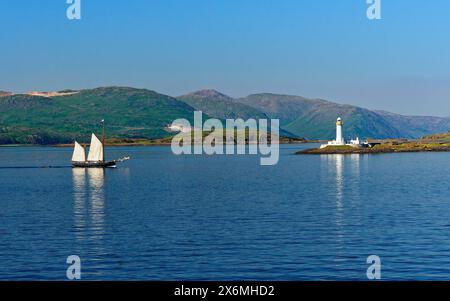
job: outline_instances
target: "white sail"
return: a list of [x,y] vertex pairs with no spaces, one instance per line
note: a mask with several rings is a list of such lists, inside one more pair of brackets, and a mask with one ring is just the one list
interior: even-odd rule
[[87,161],[92,162],[103,162],[104,160],[104,156],[103,145],[101,141],[93,134],[92,134],[90,147]]
[[75,145],[73,154],[72,158],[72,162],[85,162],[86,160],[86,156],[84,147],[79,144],[79,143],[75,141]]

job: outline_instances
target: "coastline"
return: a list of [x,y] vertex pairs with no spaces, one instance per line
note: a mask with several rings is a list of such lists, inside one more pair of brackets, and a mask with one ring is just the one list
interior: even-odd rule
[[426,143],[417,141],[415,142],[406,142],[397,144],[395,143],[384,143],[375,146],[371,148],[357,148],[349,146],[332,146],[326,147],[322,149],[312,149],[302,150],[295,153],[295,154],[300,155],[310,155],[333,154],[374,154],[397,153],[429,152],[450,152],[450,143]]
[[[112,147],[128,147],[157,146],[170,146],[172,137],[168,138],[158,139],[151,140],[153,139],[110,139],[106,141],[105,146]],[[63,148],[72,147],[75,145],[72,143],[63,143],[59,144],[0,144],[0,147],[59,147]],[[300,138],[293,138],[281,137],[279,143],[280,144],[296,144],[315,143],[318,141],[310,141]],[[195,145],[194,141],[191,145]],[[248,143],[245,144],[248,145]]]

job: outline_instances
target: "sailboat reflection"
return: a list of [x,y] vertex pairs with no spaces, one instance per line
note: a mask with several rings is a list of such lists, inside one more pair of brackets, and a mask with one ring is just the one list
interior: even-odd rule
[[86,176],[85,169],[78,168],[74,168],[72,171],[73,180],[74,196],[74,226],[75,234],[78,239],[82,239],[83,233],[86,226],[85,219],[85,213],[86,207],[85,209],[86,195]]
[[102,168],[92,168],[88,169],[82,168],[73,168],[72,172],[74,192],[74,225],[77,239],[83,240],[88,239],[98,240],[104,235],[104,209],[105,197],[104,188],[105,170]]

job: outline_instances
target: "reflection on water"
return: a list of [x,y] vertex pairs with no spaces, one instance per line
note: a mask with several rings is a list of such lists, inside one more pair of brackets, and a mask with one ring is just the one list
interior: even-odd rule
[[321,160],[325,165],[325,172],[327,176],[334,173],[333,177],[335,178],[335,188],[336,204],[338,209],[342,209],[343,205],[343,200],[344,194],[343,190],[344,186],[344,155],[340,154],[330,154],[332,155],[326,154],[328,155],[321,155]]
[[[445,180],[450,173],[450,153],[416,153],[406,154],[345,156],[293,156],[295,145],[280,145],[280,162],[271,170],[262,169],[253,157],[191,156],[173,156],[170,147],[113,148],[114,157],[122,157],[122,152],[135,158],[116,169],[97,170],[91,169],[53,168],[0,169],[0,221],[0,261],[8,264],[0,264],[0,280],[64,280],[67,266],[63,264],[68,255],[74,254],[82,257],[82,280],[366,280],[366,256],[374,254],[382,258],[382,280],[450,280],[450,269],[448,264],[450,223],[449,186]],[[0,148],[0,159],[13,166],[65,166],[72,153],[69,148]]]
[[[357,154],[346,155],[340,154],[334,154],[330,155],[321,155],[321,161],[325,163],[325,170],[327,177],[334,176],[335,187],[336,221],[336,226],[343,226],[345,201],[347,200],[351,201],[358,197],[360,192],[359,189],[360,165],[361,155]],[[348,168],[344,168],[347,164]],[[350,193],[352,195],[345,195]]]
[[347,186],[352,194],[348,197],[349,202],[353,204],[351,205],[356,205],[354,203],[359,201],[361,192],[360,189],[360,177],[362,165],[365,163],[361,160],[367,159],[367,155],[355,154],[351,154],[349,157],[350,161],[349,176],[351,176],[351,181],[347,182]]
[[344,163],[344,155],[340,154],[338,154],[333,157],[334,161],[335,159],[336,175],[336,203],[338,211],[338,212],[342,211],[343,205],[344,191],[343,193],[344,183],[343,165]]
[[101,237],[104,232],[104,205],[105,201],[104,188],[104,182],[105,170],[102,168],[89,168],[88,171],[89,187],[91,207],[91,219],[93,234],[97,237]]
[[73,168],[72,170],[74,193],[74,220],[77,238],[81,240],[88,239],[101,239],[104,233],[104,207],[105,199],[104,186],[105,170],[102,168],[90,168],[86,169],[82,168]]
[[351,165],[351,169],[352,173],[356,176],[359,176],[360,170],[360,165],[361,155],[359,154],[352,154],[348,157],[350,157]]
[[75,233],[78,239],[82,239],[83,232],[86,226],[85,219],[85,214],[86,206],[85,208],[86,196],[86,173],[84,168],[73,168],[72,171],[73,180],[74,196],[74,221]]

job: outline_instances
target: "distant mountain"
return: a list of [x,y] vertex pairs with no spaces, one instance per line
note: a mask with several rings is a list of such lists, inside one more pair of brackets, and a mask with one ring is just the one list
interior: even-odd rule
[[161,138],[169,135],[163,128],[177,118],[185,118],[192,121],[194,108],[181,101],[169,96],[160,94],[150,90],[121,87],[106,87],[79,91],[80,92],[64,96],[48,97],[25,95],[13,95],[0,98],[0,144],[17,143],[37,143],[42,144],[71,142],[75,138],[88,142],[90,132],[100,133],[100,121],[105,118],[108,137],[145,138]]
[[324,104],[329,104],[329,102],[323,100],[315,99],[314,100],[305,98],[300,96],[281,95],[267,93],[257,94],[250,95],[244,98],[235,99],[236,102],[243,103],[258,109],[267,114],[271,118],[276,118],[280,119],[281,125],[284,126],[294,121],[300,116],[302,116]]
[[223,120],[228,118],[233,119],[241,118],[245,120],[252,118],[258,119],[267,118],[267,115],[259,110],[243,103],[235,102],[233,98],[214,90],[202,90],[187,94],[176,98],[186,103],[192,107],[203,112],[209,116]]
[[272,118],[279,118],[283,129],[299,136],[311,139],[332,139],[335,135],[335,121],[338,116],[342,117],[344,121],[344,130],[346,137],[377,138],[417,138],[434,133],[446,132],[450,130],[450,118],[411,116],[406,116],[380,111],[374,111],[350,105],[339,104],[319,99],[310,99],[298,96],[270,94],[266,93],[251,95],[247,97],[238,99],[235,101],[249,105],[264,112]]
[[437,133],[447,133],[450,129],[450,118],[419,116],[405,116],[382,111],[374,111],[350,105],[339,104],[320,99],[310,99],[299,96],[281,95],[264,93],[251,95],[243,98],[234,99],[214,90],[202,90],[175,98],[149,90],[124,87],[104,87],[77,91],[67,90],[56,92],[36,92],[29,94],[11,94],[7,92],[1,92],[0,103],[0,144],[25,143],[43,144],[70,143],[76,138],[81,141],[88,141],[91,132],[101,133],[99,121],[105,118],[108,138],[145,138],[150,139],[163,138],[169,135],[164,128],[175,119],[184,118],[193,121],[193,111],[198,110],[204,111],[205,117],[212,117],[221,119],[280,118],[280,135],[285,136],[294,136],[312,139],[332,139],[335,135],[335,121],[338,116],[343,117],[345,136],[349,138],[357,137],[364,138],[416,138]]
[[432,134],[439,133],[447,133],[450,129],[450,118],[446,118],[427,116],[407,116],[391,113],[384,111],[374,111],[384,117],[393,127],[401,129],[402,135],[405,137],[410,137],[417,138]]
[[[259,119],[269,119],[268,115],[262,111],[254,107],[236,101],[232,98],[215,90],[207,89],[198,91],[185,95],[176,98],[183,101],[197,110],[201,111],[211,117],[223,120],[228,119],[236,119],[241,118],[245,120],[250,118]],[[288,137],[296,137],[298,136],[282,128],[280,128],[280,135]],[[268,125],[270,128],[270,123]]]

